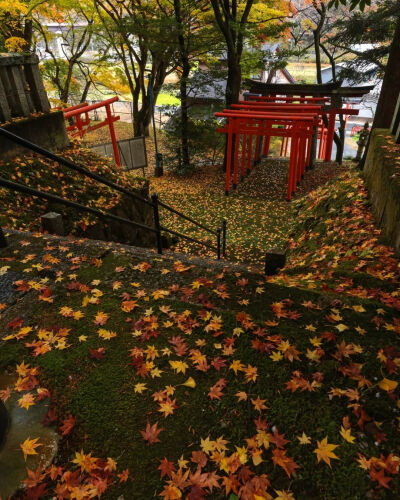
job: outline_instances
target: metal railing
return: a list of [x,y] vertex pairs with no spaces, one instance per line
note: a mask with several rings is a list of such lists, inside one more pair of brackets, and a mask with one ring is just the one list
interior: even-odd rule
[[[163,251],[162,232],[166,232],[215,251],[218,259],[226,255],[226,221],[223,220],[221,226],[214,230],[198,222],[159,200],[157,193],[151,196],[151,201],[109,180],[102,176],[74,163],[70,160],[62,157],[7,130],[0,127],[0,135],[20,145],[79,173],[149,206],[153,208],[154,227],[149,226],[106,212],[48,193],[0,177],[0,186],[15,191],[38,197],[93,214],[100,218],[106,218],[131,225],[143,230],[154,233],[156,237],[157,250],[160,255]],[[182,218],[216,237],[216,244],[214,245],[163,226],[160,221],[160,207]],[[0,248],[8,245],[0,226]]]

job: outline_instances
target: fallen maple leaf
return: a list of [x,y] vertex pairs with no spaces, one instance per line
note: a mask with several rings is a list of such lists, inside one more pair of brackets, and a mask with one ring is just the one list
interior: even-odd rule
[[165,456],[164,459],[160,460],[160,464],[158,468],[161,472],[161,478],[162,478],[166,475],[169,477],[171,477],[172,472],[176,470],[175,466],[174,466],[173,462],[170,462]]
[[306,435],[304,431],[303,432],[301,436],[297,436],[297,438],[299,441],[301,445],[306,445],[311,443],[311,438]]
[[162,428],[158,428],[158,422],[152,425],[147,421],[146,429],[140,431],[144,440],[148,442],[149,445],[153,444],[160,441],[158,438],[159,433],[164,429]]
[[82,472],[84,471],[90,474],[97,467],[97,463],[98,459],[94,457],[92,457],[92,453],[86,454],[85,454],[82,449],[81,452],[77,452],[76,451],[74,460],[71,461],[80,467]]
[[64,436],[68,435],[71,431],[75,425],[76,421],[76,420],[71,414],[69,417],[63,420],[63,423],[61,427],[60,426],[61,435]]
[[108,314],[101,311],[97,313],[97,314],[94,321],[95,324],[103,326],[108,321],[109,317],[109,315]]
[[129,471],[130,470],[126,469],[125,470],[118,474],[117,475],[119,478],[120,483],[125,482],[126,482],[129,476]]
[[36,449],[38,447],[43,445],[37,441],[40,439],[38,438],[31,439],[28,437],[20,446],[23,452],[25,461],[26,461],[28,455],[33,455],[37,454]]
[[389,392],[395,390],[398,384],[398,382],[384,378],[378,384],[381,389]]
[[351,435],[351,429],[346,429],[342,426],[340,431],[340,435],[348,442],[352,444],[354,443],[355,439],[355,437]]
[[330,458],[339,460],[339,456],[338,458],[333,452],[334,449],[338,447],[338,445],[330,444],[329,444],[327,440],[329,438],[325,437],[322,441],[317,441],[317,448],[312,452],[316,453],[318,462],[322,460],[330,466]]

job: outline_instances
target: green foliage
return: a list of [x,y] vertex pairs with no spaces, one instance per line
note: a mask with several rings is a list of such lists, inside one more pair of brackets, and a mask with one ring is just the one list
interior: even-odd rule
[[221,125],[213,116],[197,117],[189,117],[188,126],[188,140],[191,159],[191,164],[188,169],[182,166],[181,139],[181,118],[175,113],[164,128],[165,144],[167,151],[165,155],[165,163],[168,169],[180,174],[185,174],[194,167],[203,164],[209,164],[214,165],[217,159],[222,156],[224,144],[224,138],[222,134],[216,132],[216,128]]

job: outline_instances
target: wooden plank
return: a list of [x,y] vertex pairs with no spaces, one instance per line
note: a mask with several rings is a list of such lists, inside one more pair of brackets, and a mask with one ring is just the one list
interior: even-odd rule
[[245,80],[250,89],[250,93],[258,93],[264,96],[269,95],[308,96],[330,96],[353,97],[358,97],[370,92],[375,86],[349,87],[341,87],[339,82],[321,84],[282,84],[264,83],[254,80]]
[[393,116],[392,122],[390,128],[391,133],[396,136],[396,134],[400,128],[400,93],[399,95],[395,109]]
[[0,122],[5,122],[11,120],[11,110],[8,101],[6,93],[0,75]]
[[11,91],[14,98],[15,106],[15,114],[21,116],[29,116],[34,110],[32,102],[29,97],[25,83],[23,74],[21,66],[7,66],[7,72],[11,86]]
[[36,111],[43,112],[50,112],[50,106],[46,91],[44,87],[42,78],[40,74],[39,68],[37,63],[25,63],[24,66],[24,71],[26,79],[30,89],[30,94]]

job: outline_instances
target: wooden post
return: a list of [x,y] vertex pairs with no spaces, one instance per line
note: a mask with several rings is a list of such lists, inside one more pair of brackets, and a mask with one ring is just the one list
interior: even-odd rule
[[4,234],[2,229],[0,225],[0,248],[4,248],[7,247],[7,241]]
[[63,222],[62,215],[54,212],[50,212],[41,216],[41,223],[43,231],[55,235],[60,236],[64,236],[65,232]]
[[391,124],[390,129],[392,134],[396,136],[397,133],[400,128],[400,93],[399,95]]
[[331,161],[331,158],[333,146],[333,140],[334,136],[335,124],[336,110],[331,110],[329,113],[329,118],[327,134],[326,141],[325,157],[324,158],[325,161]]
[[5,89],[1,79],[1,73],[0,76],[0,122],[10,121],[11,119],[11,109],[9,105]]
[[119,153],[118,146],[116,138],[115,131],[113,123],[112,115],[109,104],[106,104],[106,109],[107,119],[109,127],[112,144],[113,148],[115,162],[119,168],[120,166],[121,168],[121,163]]
[[36,111],[38,111],[46,113],[50,112],[50,106],[48,98],[46,93],[41,75],[39,69],[38,62],[39,60],[37,55],[33,54],[24,57],[24,71],[26,79],[30,89],[30,94]]

